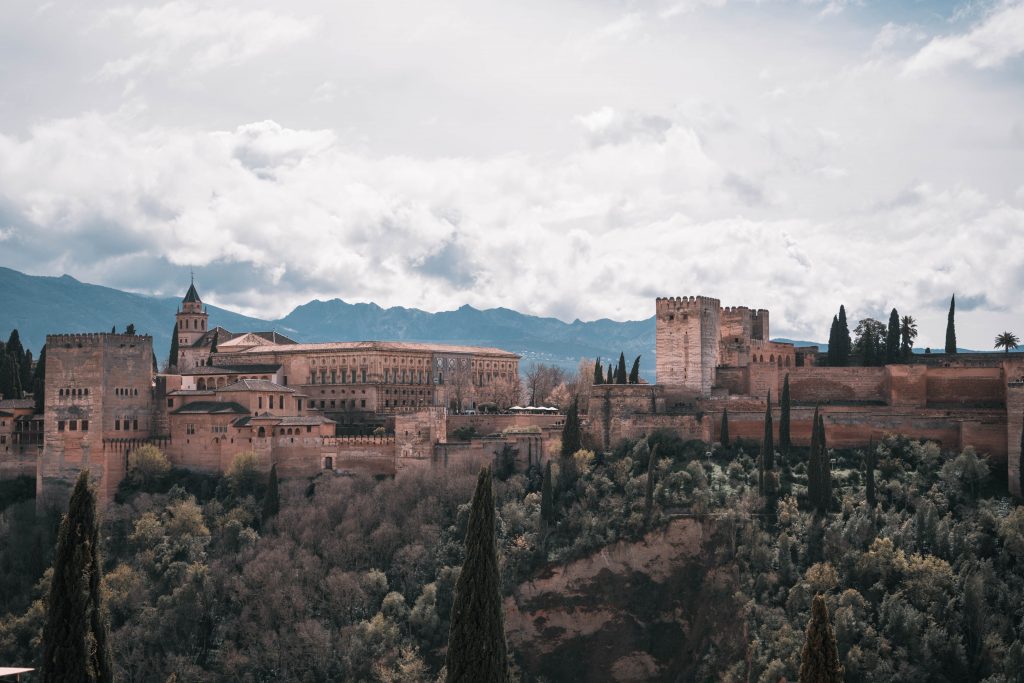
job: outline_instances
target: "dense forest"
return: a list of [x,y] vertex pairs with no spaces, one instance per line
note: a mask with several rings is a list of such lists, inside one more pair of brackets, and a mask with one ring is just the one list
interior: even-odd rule
[[[831,497],[826,514],[814,513],[807,491],[809,459],[805,448],[775,456],[776,487],[764,496],[764,464],[752,442],[712,448],[659,433],[603,456],[586,450],[553,461],[551,469],[514,473],[507,463],[496,463],[495,498],[501,578],[506,592],[547,568],[587,555],[621,539],[636,539],[681,515],[712,520],[718,530],[717,561],[729,566],[731,600],[706,609],[736,608],[732,625],[743,651],[707,644],[686,669],[699,680],[758,681],[798,680],[805,632],[815,594],[825,595],[847,681],[1014,681],[1024,669],[1024,508],[1014,506],[984,460],[970,450],[957,454],[895,436],[873,449],[872,507],[864,452],[831,450]],[[152,456],[134,459],[134,471],[102,518],[103,588],[110,614],[113,654],[120,681],[274,680],[435,681],[444,662],[453,592],[463,560],[467,518],[477,473],[468,466],[405,472],[395,479],[323,475],[310,482],[281,482],[279,511],[265,476],[243,457],[224,478],[166,469]],[[57,515],[35,515],[30,482],[13,482],[0,489],[4,505],[0,527],[0,660],[28,665],[38,662]],[[522,653],[509,648],[515,674],[527,680],[560,680],[522,667]]]

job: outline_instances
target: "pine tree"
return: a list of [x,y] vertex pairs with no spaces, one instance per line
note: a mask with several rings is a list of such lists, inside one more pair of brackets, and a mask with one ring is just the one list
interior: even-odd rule
[[780,409],[779,446],[782,453],[788,456],[791,446],[791,406],[789,374],[787,373],[785,377],[781,396]]
[[957,346],[955,328],[955,294],[951,298],[947,321],[946,335],[945,340],[945,353],[950,354],[957,354]]
[[799,679],[800,683],[843,683],[843,668],[840,663],[834,631],[830,621],[828,610],[822,595],[818,594],[813,598],[811,617],[808,623],[805,642],[801,657]]
[[830,331],[828,344],[827,357],[829,366],[838,366],[842,350],[839,340],[839,335],[838,331],[839,327],[838,317],[833,315]]
[[99,551],[99,523],[97,515],[95,493],[89,483],[89,471],[82,470],[70,499],[68,511],[60,525],[50,590],[46,605],[46,619],[42,634],[43,656],[40,679],[46,683],[70,681],[105,682],[113,680],[112,654],[109,641],[107,616],[101,592],[102,564]]
[[503,683],[509,680],[507,664],[507,649],[504,630],[495,535],[495,511],[490,469],[485,467],[480,472],[476,489],[472,500],[465,543],[465,560],[455,588],[451,613],[451,622],[446,660],[446,682],[451,683],[478,683],[483,681]]
[[541,529],[543,534],[554,522],[554,506],[553,493],[552,470],[552,464],[549,459],[545,465],[542,482],[540,513]]
[[35,401],[35,414],[43,414],[45,405],[45,375],[46,353],[46,346],[44,345],[40,351],[40,355],[35,367],[33,374],[33,381],[32,385],[33,397]]
[[639,384],[639,374],[640,360],[641,356],[638,355],[634,361],[630,370],[628,378],[628,384]]
[[171,337],[171,343],[167,366],[168,371],[172,371],[177,368],[179,353],[179,345],[177,324],[174,325]]
[[888,323],[885,352],[885,364],[891,364],[899,363],[900,358],[900,316],[894,307],[891,311]]
[[730,444],[730,440],[728,420],[728,413],[727,408],[724,408],[721,422],[720,435],[720,442],[724,448],[728,448]]
[[839,365],[844,366],[849,365],[849,361],[852,348],[852,343],[845,309],[844,305],[841,305],[837,321],[837,342],[840,348],[839,358],[838,356]]
[[271,468],[269,473],[267,490],[263,500],[261,520],[264,526],[274,517],[278,514],[280,507],[278,480],[276,466],[275,462]]
[[766,471],[773,471],[775,466],[774,459],[774,448],[773,419],[772,415],[770,391],[769,391],[767,399],[766,409],[764,421],[764,433],[762,443],[762,451],[764,458],[764,466]]
[[599,385],[604,384],[603,367],[600,360],[599,356],[595,361],[593,383],[595,385]]
[[653,513],[653,506],[656,474],[655,467],[657,456],[658,444],[656,444],[650,452],[647,473],[647,478],[645,496],[645,504],[644,511],[645,527],[649,527],[651,518]]
[[566,413],[562,436],[561,456],[566,457],[571,457],[582,448],[581,438],[581,431],[578,413],[578,397],[572,403]]
[[615,378],[615,384],[626,384],[628,378],[625,361],[624,354],[620,352],[620,357],[616,371]]

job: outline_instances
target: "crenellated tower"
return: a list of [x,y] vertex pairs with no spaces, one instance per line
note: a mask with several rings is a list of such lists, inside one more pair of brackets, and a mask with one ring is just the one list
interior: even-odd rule
[[656,380],[658,384],[683,388],[702,396],[710,395],[719,358],[720,322],[721,305],[718,299],[700,296],[684,297],[663,297],[656,300]]

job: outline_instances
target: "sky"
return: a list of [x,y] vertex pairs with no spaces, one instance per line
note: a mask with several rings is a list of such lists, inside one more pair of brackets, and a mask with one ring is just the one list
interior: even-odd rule
[[448,311],[466,303],[574,320],[648,318],[657,296],[703,295],[771,311],[772,336],[824,341],[840,303],[853,321],[870,316],[886,321],[891,307],[918,320],[921,346],[942,347],[949,296],[956,292],[960,346],[986,349],[1001,330],[1024,330],[1024,0],[947,2],[848,0],[376,0],[372,2],[224,0],[145,2],[4,0],[0,8],[0,265],[39,275],[61,275],[141,293],[181,295],[193,270],[204,301],[270,319],[316,297]]

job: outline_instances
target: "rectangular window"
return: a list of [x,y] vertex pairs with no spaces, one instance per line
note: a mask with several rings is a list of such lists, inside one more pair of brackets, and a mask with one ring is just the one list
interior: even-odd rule
[[303,400],[299,399],[297,401],[297,411],[301,412],[302,410],[302,401]]
[[69,421],[69,430],[72,431],[77,431],[78,423],[77,425],[77,420],[73,420]]
[[361,399],[360,402],[360,406],[361,408],[365,408],[366,406],[366,401],[365,399]]
[[115,422],[115,431],[119,431],[121,428],[120,423],[120,419],[116,419]]
[[65,421],[58,421],[58,431],[61,432],[65,431]]
[[173,407],[174,401],[174,399],[172,398],[168,398],[167,401],[167,406],[169,407]]
[[89,429],[89,421],[87,420],[82,420],[81,423],[81,430],[84,431],[88,431]]
[[195,427],[194,423],[187,423],[186,426],[186,434],[189,435],[194,435],[195,433]]
[[263,407],[263,398],[264,397],[260,396],[258,398],[258,409],[262,409]]
[[284,397],[283,395],[279,397],[279,409],[283,410],[284,408]]
[[132,428],[134,431],[138,431],[139,427],[138,426],[138,421],[137,419],[133,419],[133,423]]
[[283,386],[288,386],[288,378],[287,376],[283,376]]

